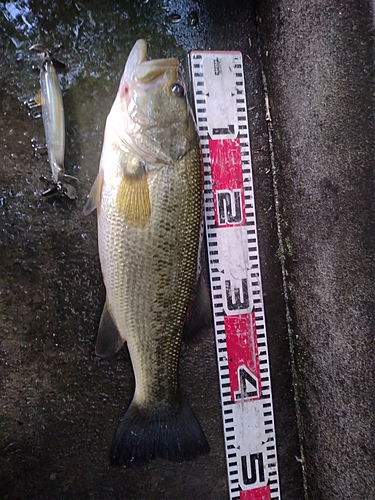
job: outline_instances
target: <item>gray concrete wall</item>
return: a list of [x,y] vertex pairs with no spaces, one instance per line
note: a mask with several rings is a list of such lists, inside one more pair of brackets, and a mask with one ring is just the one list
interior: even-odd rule
[[374,433],[375,429],[374,372],[375,292],[375,214],[374,163],[375,159],[374,100],[374,48],[372,3],[367,1],[309,2],[281,0],[259,2],[257,11],[261,44],[261,53],[268,85],[272,117],[272,132],[275,154],[275,178],[278,187],[284,247],[287,251],[285,267],[287,274],[288,298],[292,313],[292,342],[296,361],[306,476],[309,498],[314,500],[375,499]]

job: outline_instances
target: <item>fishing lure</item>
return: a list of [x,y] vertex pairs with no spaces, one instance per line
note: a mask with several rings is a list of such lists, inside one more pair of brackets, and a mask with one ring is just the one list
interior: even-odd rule
[[29,50],[33,50],[44,55],[41,66],[40,73],[41,95],[42,115],[45,132],[48,157],[52,173],[52,187],[42,193],[45,196],[50,196],[56,194],[60,194],[64,195],[70,199],[76,199],[76,188],[70,184],[78,181],[78,179],[65,173],[64,163],[65,147],[65,120],[62,96],[59,80],[57,75],[56,68],[64,67],[64,64],[52,57],[50,51],[40,44],[35,44]]

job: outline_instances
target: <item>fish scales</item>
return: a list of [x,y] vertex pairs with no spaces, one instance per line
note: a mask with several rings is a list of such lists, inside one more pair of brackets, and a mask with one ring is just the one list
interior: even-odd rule
[[[114,179],[114,185],[104,183],[98,231],[100,255],[107,255],[115,249],[111,259],[102,258],[101,262],[108,302],[119,330],[125,333],[132,359],[133,368],[140,378],[137,387],[136,399],[154,398],[158,401],[160,397],[166,400],[177,387],[177,371],[182,329],[195,282],[201,214],[201,166],[199,150],[195,148],[171,169],[169,165],[153,171],[148,176],[152,216],[147,227],[138,227],[124,224],[123,216],[116,206],[118,180]],[[119,163],[126,162],[129,155],[124,154]],[[148,391],[147,395],[140,394],[141,388]]]

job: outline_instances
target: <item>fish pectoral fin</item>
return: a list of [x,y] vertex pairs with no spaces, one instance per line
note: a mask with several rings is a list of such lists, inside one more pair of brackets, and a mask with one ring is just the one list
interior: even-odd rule
[[87,201],[85,206],[83,210],[84,215],[87,215],[96,209],[99,210],[101,204],[101,200],[102,190],[104,180],[102,171],[100,170],[96,178],[92,187]]
[[116,354],[120,349],[126,340],[120,336],[118,329],[110,313],[107,300],[104,306],[99,325],[98,333],[96,341],[96,345],[95,350],[97,355],[101,357],[105,357]]
[[143,226],[149,221],[151,214],[151,206],[147,175],[143,167],[140,167],[135,174],[124,174],[117,193],[116,202],[117,209],[125,218],[127,222],[137,226]]
[[202,272],[201,272],[197,281],[195,294],[193,298],[191,307],[186,320],[183,332],[183,337],[184,341],[190,341],[194,339],[201,330],[213,328],[213,319],[211,298],[209,290]]

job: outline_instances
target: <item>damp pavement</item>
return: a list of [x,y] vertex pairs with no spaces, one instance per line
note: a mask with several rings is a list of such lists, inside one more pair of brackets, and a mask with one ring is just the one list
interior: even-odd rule
[[[371,2],[337,1],[334,6],[318,0],[306,4],[295,0],[244,2],[211,1],[65,2],[27,1],[0,2],[0,159],[0,498],[9,499],[227,499],[228,491],[215,347],[213,332],[204,332],[197,340],[182,345],[180,378],[182,387],[210,442],[211,454],[180,465],[157,460],[145,466],[128,470],[110,469],[107,456],[112,435],[131,398],[134,382],[127,349],[104,361],[94,355],[95,334],[105,297],[98,259],[95,216],[84,217],[81,212],[98,167],[106,115],[111,107],[129,50],[138,37],[147,39],[150,57],[178,57],[185,67],[190,49],[241,50],[244,59],[261,266],[271,368],[281,492],[282,499],[365,500],[375,498],[374,429],[374,303],[375,299],[374,142],[374,15]],[[32,139],[44,142],[43,121],[31,118],[24,103],[38,90],[37,58],[28,49],[37,42],[51,48],[67,66],[61,77],[66,118],[66,172],[79,178],[77,201],[41,198],[44,185],[39,177],[50,173],[46,158],[33,152]]]

